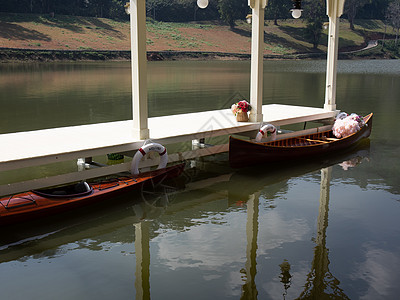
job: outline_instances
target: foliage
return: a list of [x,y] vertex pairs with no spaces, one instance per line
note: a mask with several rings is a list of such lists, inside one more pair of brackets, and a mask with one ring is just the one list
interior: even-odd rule
[[167,1],[159,0],[147,0],[146,5],[147,15],[155,20],[164,21],[185,21],[188,15],[193,15],[188,12],[194,9],[194,5],[193,1],[189,2],[183,2],[176,0]]
[[291,0],[269,0],[265,11],[265,15],[266,19],[273,19],[275,25],[278,25],[278,19],[285,19],[289,17],[290,15],[290,10],[292,6],[292,4]]
[[361,8],[368,3],[372,1],[370,0],[346,0],[345,2],[344,9],[344,13],[346,13],[349,21],[351,31],[352,30],[354,30],[354,21],[358,11]]
[[396,35],[395,44],[397,47],[398,43],[398,39],[400,27],[400,0],[396,0],[391,3],[390,3],[387,11],[386,18],[389,24],[393,26],[394,29],[396,29]]
[[[232,27],[235,27],[235,21],[239,19],[244,20],[250,9],[248,5],[248,0],[210,0],[207,9],[199,9],[196,3],[198,0],[146,0],[146,4],[147,16],[159,21],[178,22],[183,22],[203,20],[214,20],[221,19]],[[0,12],[17,13],[24,13],[56,15],[88,16],[127,20],[129,18],[124,11],[124,5],[128,0],[72,0],[68,1],[62,0],[1,0]],[[354,29],[354,18],[379,19],[384,20],[388,6],[392,3],[397,3],[397,0],[345,0],[345,12],[350,23],[350,27]],[[273,19],[276,25],[279,19],[291,18],[289,13],[291,5],[291,0],[269,0],[266,9],[266,19]],[[306,12],[308,4],[319,0],[303,0],[303,7]],[[310,34],[317,29],[317,24],[312,24],[309,29]],[[321,17],[325,17],[325,11],[321,11]],[[324,6],[327,0],[322,0]]]
[[400,54],[400,45],[396,44],[396,42],[392,40],[388,40],[390,41],[385,41],[384,45],[385,49],[386,49],[398,55]]
[[304,13],[307,24],[305,32],[305,36],[313,45],[313,49],[317,49],[320,42],[322,32],[322,28],[325,18],[325,13],[326,9],[324,0],[307,0],[303,6],[304,8]]
[[153,19],[158,21],[179,22],[184,22],[196,20],[201,20],[218,19],[219,17],[217,5],[217,0],[211,1],[206,9],[200,9],[197,5],[197,0],[168,0],[170,1],[162,0],[146,0],[146,6],[147,16]]
[[238,18],[243,20],[247,14],[248,10],[249,10],[248,3],[246,0],[219,0],[218,5],[218,9],[222,20],[228,24],[231,28],[235,28],[235,22]]
[[372,0],[374,1],[370,1],[358,10],[357,14],[357,18],[360,19],[373,19],[384,20],[385,18],[386,10],[389,4],[392,0]]

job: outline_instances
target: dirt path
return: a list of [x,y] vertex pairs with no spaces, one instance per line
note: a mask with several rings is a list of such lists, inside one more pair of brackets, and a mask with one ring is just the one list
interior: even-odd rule
[[341,52],[341,54],[347,54],[356,53],[370,49],[378,46],[379,45],[378,40],[370,40],[367,45],[367,46],[361,49],[350,51],[345,52]]

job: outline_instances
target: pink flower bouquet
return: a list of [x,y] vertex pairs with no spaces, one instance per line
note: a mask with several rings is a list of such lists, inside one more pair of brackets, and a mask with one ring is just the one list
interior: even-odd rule
[[365,124],[363,118],[355,114],[353,114],[349,115],[341,113],[336,120],[332,128],[333,134],[338,138],[345,137],[350,135],[360,130]]
[[246,100],[242,100],[236,103],[231,106],[232,113],[236,116],[238,112],[247,112],[251,110],[251,106]]

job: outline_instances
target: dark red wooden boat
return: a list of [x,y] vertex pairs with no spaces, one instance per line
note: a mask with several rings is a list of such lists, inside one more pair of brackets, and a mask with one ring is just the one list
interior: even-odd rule
[[178,164],[167,168],[159,169],[134,176],[135,175],[126,176],[91,184],[84,182],[77,183],[65,186],[31,191],[11,196],[4,197],[0,199],[0,224],[9,224],[55,214],[67,211],[101,201],[105,200],[129,191],[140,188],[147,184],[156,184],[166,179],[170,179],[178,176],[184,171],[184,164]]
[[333,134],[332,130],[326,131],[295,137],[272,141],[259,143],[251,141],[238,139],[231,136],[229,140],[229,160],[231,167],[238,168],[265,163],[285,161],[290,161],[298,159],[309,158],[333,152],[340,151],[347,149],[362,139],[369,137],[372,129],[372,121],[373,115],[372,113],[364,117],[365,125],[358,131],[346,137],[340,138],[336,138]]

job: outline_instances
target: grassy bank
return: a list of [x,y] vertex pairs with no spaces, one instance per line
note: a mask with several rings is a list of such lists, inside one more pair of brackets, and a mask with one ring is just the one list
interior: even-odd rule
[[[98,18],[67,16],[58,15],[54,16],[25,14],[0,14],[0,50],[0,57],[1,61],[14,60],[75,60],[86,59],[93,60],[116,59],[128,59],[130,47],[129,22]],[[147,26],[147,49],[153,59],[248,59],[251,45],[251,25],[241,21],[237,22],[237,26],[233,29],[219,22],[185,23],[171,23],[148,21]],[[279,26],[273,25],[273,21],[266,21],[264,55],[268,58],[287,58],[324,57],[327,44],[327,30],[323,31],[320,46],[316,50],[305,38],[305,20],[291,20],[279,20]],[[340,27],[339,52],[347,52],[363,48],[369,40],[382,38],[385,33],[385,26],[381,21],[373,20],[365,20],[356,22],[355,30],[350,30],[347,20],[341,20]],[[379,47],[358,53],[342,54],[343,58],[362,57],[399,57],[399,51],[391,48],[384,49]],[[392,28],[386,28],[386,38],[391,38]]]

